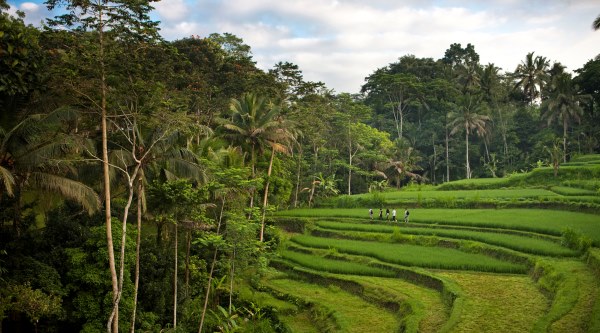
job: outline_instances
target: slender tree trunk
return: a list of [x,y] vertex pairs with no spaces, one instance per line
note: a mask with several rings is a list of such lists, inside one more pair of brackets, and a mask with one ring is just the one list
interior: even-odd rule
[[[256,175],[255,168],[255,148],[254,144],[252,144],[251,155],[251,172],[252,180],[255,180]],[[254,194],[255,192],[253,187],[250,193],[250,197],[251,195],[250,202],[250,208],[251,210],[253,208],[254,204]],[[249,217],[248,216],[249,220],[252,216],[252,213],[250,209]]]
[[467,128],[465,135],[466,143],[466,167],[467,179],[470,179],[471,177],[471,173],[469,159],[469,139],[468,141],[469,132]]
[[130,329],[130,333],[134,333],[135,329],[135,325],[137,304],[137,299],[139,287],[140,258],[141,238],[142,205],[143,181],[141,177],[138,180],[137,207],[137,227],[136,250],[136,261],[134,283],[134,300],[132,312],[132,316]]
[[273,161],[275,153],[274,147],[272,147],[272,150],[267,175],[267,180],[265,186],[263,201],[262,215],[261,222],[260,241],[263,242],[264,240],[264,236],[265,218],[268,201],[268,193],[270,182],[270,178],[272,170]]
[[298,204],[298,198],[300,183],[301,168],[302,162],[302,148],[300,148],[299,153],[298,160],[297,165],[298,163],[297,172],[296,187],[295,191],[294,200],[294,208],[297,208]]
[[189,296],[189,292],[190,286],[189,288],[190,272],[190,262],[191,240],[191,236],[192,232],[191,229],[186,231],[186,249],[185,270],[185,296],[187,297]]
[[449,161],[449,135],[447,126],[446,125],[445,138],[445,150],[446,170],[446,182],[449,182],[450,180]]
[[232,254],[230,279],[229,306],[228,312],[230,316],[232,312],[232,298],[234,283],[235,270],[235,266],[236,248],[234,243]]
[[437,155],[435,141],[435,135],[432,136],[433,154],[433,163],[432,174],[432,178],[434,185],[436,182],[436,178],[437,160]]
[[563,120],[563,163],[566,163],[567,149],[567,134],[568,124],[566,118],[566,116]]
[[[209,297],[210,295],[210,290],[212,282],[214,270],[216,264],[218,251],[219,250],[215,249],[209,273],[206,291],[205,295],[205,299],[201,316],[198,333],[202,333],[205,316],[207,310]],[[225,202],[225,198],[223,196],[222,200],[222,204],[219,217],[217,231],[217,236],[220,232],[220,230],[223,214]]]
[[176,331],[177,325],[177,313],[178,279],[178,222],[176,219],[175,223],[174,248],[174,266],[173,297],[173,327]]
[[311,184],[311,189],[310,191],[308,204],[309,208],[311,208],[311,204],[313,200],[316,186],[316,167],[318,159],[318,154],[319,148],[315,146],[313,146],[314,154],[313,174],[313,180]]
[[351,187],[352,169],[352,160],[353,156],[352,151],[352,143],[350,130],[350,126],[348,126],[348,137],[349,141],[348,144],[349,162],[348,181],[348,195],[351,195]]
[[110,316],[107,325],[107,331],[118,333],[118,295],[119,291],[117,275],[115,263],[114,250],[112,234],[111,200],[110,179],[109,169],[107,129],[107,92],[104,55],[103,13],[99,12],[99,55],[101,75],[101,121],[102,143],[103,179],[104,187],[105,213],[105,220],[107,240],[107,248],[109,259],[109,268],[111,276],[114,316]]

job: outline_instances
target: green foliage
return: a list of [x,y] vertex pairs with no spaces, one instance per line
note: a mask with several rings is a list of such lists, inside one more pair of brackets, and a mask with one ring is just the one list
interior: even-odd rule
[[[340,252],[357,255],[370,256],[385,262],[408,266],[416,265],[422,267],[446,269],[455,269],[496,272],[508,272],[521,273],[525,271],[525,267],[521,265],[499,260],[480,254],[467,253],[452,249],[400,244],[388,244],[373,242],[321,238],[308,236],[297,236],[290,239],[294,242],[306,247],[325,248],[334,247]],[[419,253],[418,257],[412,254]]]
[[344,274],[375,276],[388,277],[395,277],[394,273],[388,270],[381,269],[362,264],[355,263],[341,260],[332,259],[290,251],[283,251],[281,255],[285,259],[293,262],[299,265],[312,269],[326,272]]
[[36,327],[41,319],[55,316],[59,316],[63,313],[61,305],[61,298],[56,295],[49,295],[38,289],[34,289],[28,284],[22,285],[9,285],[8,290],[9,300],[9,308],[16,312],[20,312],[25,314]]
[[591,238],[576,231],[571,228],[565,228],[562,233],[561,244],[574,250],[578,251],[582,253],[588,250],[592,246],[593,242]]
[[[12,16],[8,12],[0,11],[0,54],[0,96],[4,97],[6,96],[25,95],[36,89],[37,89],[43,75],[42,69],[42,57],[39,42],[40,31],[32,26],[24,23],[24,15]],[[0,102],[3,107],[8,108],[10,105],[2,105],[5,99],[3,97]]]
[[397,242],[411,242],[410,235],[425,235],[456,239],[473,240],[488,244],[501,246],[507,248],[523,252],[528,253],[552,256],[574,256],[580,253],[561,246],[557,243],[555,239],[545,239],[536,234],[531,234],[523,233],[519,235],[493,232],[484,229],[478,230],[464,230],[449,228],[444,228],[439,226],[425,227],[404,227],[400,228],[395,226],[385,225],[375,225],[358,223],[336,222],[317,222],[318,227],[334,230],[354,231],[384,233],[391,233],[390,240]]

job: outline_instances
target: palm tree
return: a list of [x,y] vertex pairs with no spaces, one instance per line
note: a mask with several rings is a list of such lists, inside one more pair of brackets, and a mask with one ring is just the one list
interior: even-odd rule
[[416,151],[409,143],[404,140],[396,140],[396,151],[393,158],[391,158],[386,161],[377,164],[375,169],[377,173],[387,180],[391,178],[395,180],[397,188],[400,188],[402,180],[407,177],[413,180],[419,180],[424,178],[414,171],[422,170],[418,163],[422,160],[422,157],[418,155]]
[[480,133],[484,133],[486,124],[490,119],[488,116],[476,113],[482,111],[483,111],[483,105],[480,100],[477,99],[469,94],[466,94],[462,99],[460,108],[460,112],[450,114],[451,121],[450,124],[451,128],[450,136],[460,131],[464,130],[465,134],[466,154],[466,175],[467,179],[471,179],[471,170],[469,160],[469,135],[474,131]]
[[264,241],[264,230],[266,209],[268,204],[268,194],[270,183],[270,178],[272,170],[274,155],[275,157],[276,152],[288,153],[291,148],[291,143],[296,141],[296,135],[293,131],[293,126],[291,122],[287,121],[282,117],[278,116],[279,127],[274,130],[267,142],[271,147],[271,154],[268,168],[266,181],[263,200],[263,205],[261,222],[260,241]]
[[563,127],[563,163],[566,163],[567,147],[567,133],[569,125],[575,120],[579,121],[583,111],[581,104],[586,97],[577,95],[577,89],[572,80],[570,73],[560,73],[553,78],[552,84],[548,99],[542,105],[543,112],[543,117],[546,118],[549,125],[556,120],[561,120]]
[[596,30],[600,30],[600,15],[598,15],[598,16],[594,21],[592,25],[593,29]]
[[541,97],[541,92],[546,83],[548,77],[547,72],[549,62],[545,57],[539,56],[534,57],[534,52],[531,52],[526,55],[526,59],[519,64],[513,74],[514,79],[517,81],[513,89],[521,88],[529,100],[529,104],[533,104],[536,98]]
[[[256,180],[256,156],[258,152],[264,151],[266,147],[270,147],[272,152],[267,175],[269,179],[272,168],[273,157],[275,152],[288,152],[288,141],[294,137],[291,128],[290,123],[284,120],[280,117],[281,109],[278,105],[267,101],[264,97],[251,93],[245,93],[240,100],[233,99],[230,104],[231,118],[220,120],[225,131],[225,136],[230,138],[234,143],[242,147],[250,150],[250,165],[252,173],[252,178]],[[265,198],[268,193],[269,182],[267,181],[265,188]],[[264,221],[263,219],[260,238],[263,240]],[[254,195],[251,195],[250,208],[252,208]],[[263,200],[263,211],[265,207],[266,200]]]
[[[0,127],[0,181],[8,196],[13,198],[14,215],[13,224],[15,231],[19,234],[21,216],[20,212],[22,195],[28,191],[33,191],[54,193],[66,199],[72,200],[82,205],[90,214],[98,210],[100,206],[100,199],[94,190],[90,187],[77,180],[77,169],[73,166],[80,146],[75,139],[67,134],[69,130],[68,126],[76,115],[72,110],[61,109],[46,115],[33,115],[26,118],[7,131]],[[5,199],[0,195],[0,201]]]

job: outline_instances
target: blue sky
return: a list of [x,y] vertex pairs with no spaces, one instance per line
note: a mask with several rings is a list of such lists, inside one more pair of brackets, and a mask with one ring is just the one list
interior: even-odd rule
[[[466,0],[333,0],[164,0],[154,4],[154,17],[161,22],[161,33],[168,41],[193,35],[206,36],[214,32],[220,33],[229,32],[241,37],[250,46],[258,66],[266,70],[279,61],[288,61],[299,65],[306,80],[323,82],[337,92],[358,92],[366,77],[376,69],[395,61],[403,55],[412,54],[418,57],[441,58],[451,43],[473,44],[482,64],[493,63],[506,71],[513,71],[530,51],[566,65],[569,70],[577,69],[600,53],[600,32],[591,30],[592,21],[600,14],[600,0],[490,0],[486,1]],[[8,0],[13,10],[19,9],[27,13],[27,22],[36,25],[45,17],[51,16],[40,1]]]

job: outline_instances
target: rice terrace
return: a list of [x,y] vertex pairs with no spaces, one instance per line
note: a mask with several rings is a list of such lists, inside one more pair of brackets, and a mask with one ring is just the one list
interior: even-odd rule
[[0,0],[0,333],[600,333],[600,20],[598,0],[497,1],[217,0]]
[[[567,176],[556,180],[551,177],[551,167],[503,179],[462,180],[435,187],[415,185],[408,189],[334,198],[325,204],[326,208],[295,209],[274,213],[273,224],[282,231],[283,242],[271,264],[272,270],[252,285],[244,288],[243,294],[258,301],[260,306],[272,306],[281,320],[295,332],[600,332],[600,198],[598,191],[600,156],[582,157],[587,163],[572,162]],[[396,223],[377,213],[380,208],[396,208],[401,216]],[[405,223],[402,217],[405,208],[410,209],[409,222]],[[372,208],[375,212],[372,220],[367,212]]]

